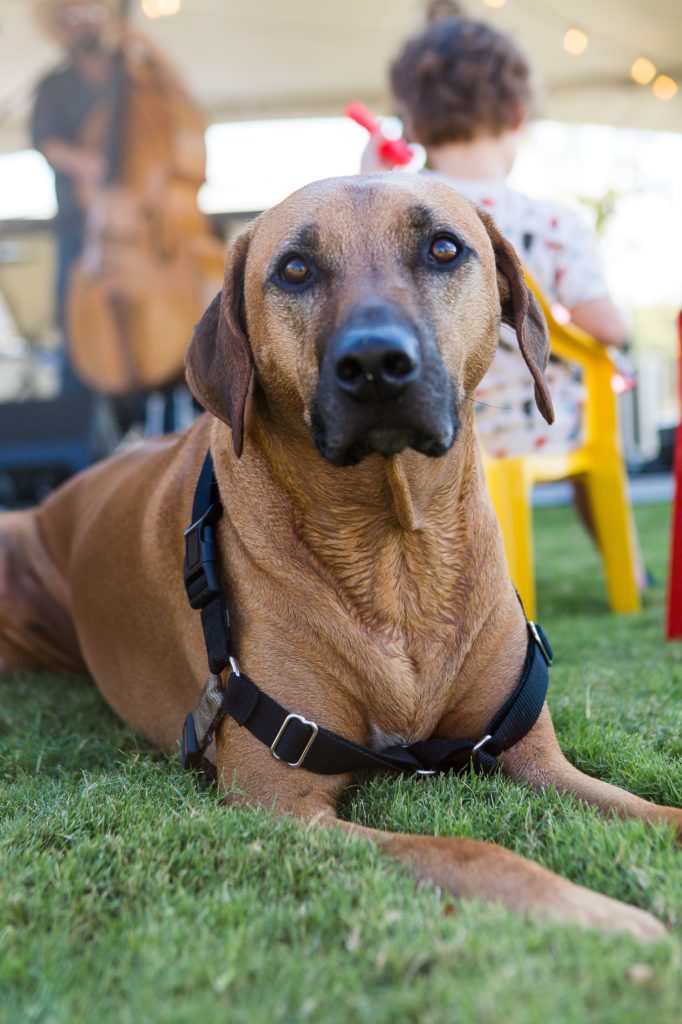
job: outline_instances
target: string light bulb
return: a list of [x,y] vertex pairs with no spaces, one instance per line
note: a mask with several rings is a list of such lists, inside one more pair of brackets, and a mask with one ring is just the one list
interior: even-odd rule
[[507,0],[483,0],[484,5],[489,8],[497,10],[505,6]]
[[175,16],[181,10],[181,0],[141,0],[141,7],[144,14],[149,18],[153,20],[163,17]]
[[653,80],[656,74],[656,67],[652,61],[644,57],[639,57],[633,63],[631,67],[631,76],[635,83],[642,85],[647,85]]
[[662,101],[668,101],[674,97],[678,91],[678,86],[676,81],[667,75],[661,74],[653,81],[652,90],[656,98]]
[[588,45],[588,37],[586,33],[583,29],[576,27],[571,27],[565,32],[563,43],[564,50],[569,54],[573,56],[580,56],[586,49]]

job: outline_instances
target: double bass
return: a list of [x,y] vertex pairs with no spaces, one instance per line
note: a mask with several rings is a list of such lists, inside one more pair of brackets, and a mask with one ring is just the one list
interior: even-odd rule
[[224,245],[213,235],[208,221],[198,208],[197,193],[205,177],[204,121],[200,113],[168,71],[140,47],[123,45],[115,52],[110,95],[96,107],[84,127],[80,144],[106,156],[108,171],[105,183],[79,195],[88,217],[83,251],[71,274],[67,297],[67,325],[72,363],[86,384],[108,394],[128,394],[162,386],[180,376],[193,327],[222,283]]

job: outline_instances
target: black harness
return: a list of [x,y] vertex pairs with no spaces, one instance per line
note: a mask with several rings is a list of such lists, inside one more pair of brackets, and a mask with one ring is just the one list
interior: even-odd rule
[[[204,756],[220,721],[227,714],[269,748],[273,757],[293,767],[330,775],[366,770],[389,769],[423,775],[462,769],[471,763],[486,772],[497,769],[499,755],[519,742],[535,724],[544,704],[553,652],[542,628],[527,620],[528,644],[523,672],[516,688],[477,740],[452,740],[436,737],[404,746],[393,746],[379,751],[355,743],[280,705],[238,669],[234,656],[229,615],[220,579],[220,564],[215,527],[223,512],[210,452],[205,459],[195,491],[191,525],[185,533],[186,549],[184,568],[185,586],[191,607],[200,611],[210,673],[197,708],[186,717],[182,740],[182,760],[184,769],[213,769]],[[231,671],[225,689],[218,676],[229,667]]]

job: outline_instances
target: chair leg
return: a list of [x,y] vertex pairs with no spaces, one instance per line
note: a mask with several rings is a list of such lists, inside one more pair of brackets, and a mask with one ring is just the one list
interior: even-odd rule
[[528,617],[534,619],[536,612],[532,524],[531,487],[528,481],[523,458],[492,461],[486,468],[486,472],[489,494],[500,524],[511,578],[519,593]]
[[607,463],[599,465],[584,477],[590,509],[603,562],[610,608],[615,612],[635,612],[641,609],[641,601],[637,576],[638,559],[634,526],[629,499],[626,475],[622,462],[609,459]]

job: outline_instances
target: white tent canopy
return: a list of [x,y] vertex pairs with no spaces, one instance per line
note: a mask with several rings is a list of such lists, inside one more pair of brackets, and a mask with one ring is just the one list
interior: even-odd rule
[[[212,121],[295,116],[339,114],[351,99],[363,99],[378,111],[389,112],[390,104],[386,87],[386,66],[404,38],[420,24],[424,9],[420,0],[286,0],[183,0],[178,15],[149,21],[137,0],[132,0],[134,21],[174,60]],[[560,120],[597,122],[674,131],[682,130],[682,89],[668,103],[655,98],[650,86],[637,86],[630,78],[631,63],[639,56],[649,57],[662,72],[682,82],[682,3],[677,0],[525,0],[506,0],[500,10],[492,10],[481,0],[468,0],[467,13],[486,18],[511,33],[535,63],[544,86],[543,115]],[[0,0],[0,152],[27,146],[26,121],[35,82],[60,58],[57,49],[39,33],[32,16],[32,0]],[[581,56],[571,56],[562,49],[566,28],[578,25],[588,34],[588,46]]]

